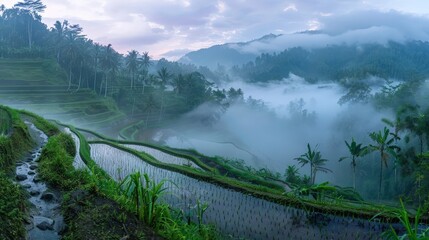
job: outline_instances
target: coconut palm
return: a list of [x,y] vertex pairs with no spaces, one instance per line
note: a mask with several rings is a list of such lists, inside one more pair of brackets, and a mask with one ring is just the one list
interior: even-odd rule
[[140,59],[141,65],[144,69],[148,70],[151,65],[152,65],[152,62],[150,62],[151,59],[148,52],[144,52],[143,51],[142,56]]
[[105,77],[105,83],[104,81],[105,90],[104,94],[105,98],[107,95],[108,85],[108,81],[109,75],[112,81],[115,75],[118,70],[119,60],[118,56],[114,50],[112,49],[111,44],[108,44],[108,45],[105,50],[101,60],[101,65],[103,69]]
[[158,121],[159,123],[161,120],[164,107],[164,91],[168,82],[171,78],[173,76],[172,74],[168,72],[167,68],[163,67],[161,69],[157,71],[157,77],[159,80],[160,87],[161,91],[161,103]]
[[[404,123],[401,118],[399,112],[394,120],[390,120],[386,118],[383,118],[382,121],[390,127],[394,128],[394,132],[392,133],[391,131],[391,134],[394,138],[395,142],[395,146],[400,139],[401,139],[399,136],[399,132],[403,130],[404,128]],[[394,164],[394,180],[396,186],[397,180],[398,160],[395,157]]]
[[389,156],[393,156],[396,157],[396,150],[400,150],[399,146],[393,145],[395,138],[390,134],[390,130],[386,127],[384,127],[383,131],[373,132],[369,134],[370,138],[374,141],[375,145],[370,144],[369,149],[373,151],[378,151],[380,154],[380,170],[379,185],[378,198],[380,201],[381,195],[381,189],[383,178],[383,164],[386,168],[388,166],[388,162]]
[[161,69],[157,71],[157,76],[159,80],[160,87],[163,91],[166,87],[166,86],[173,75],[169,72],[168,71],[166,67],[162,67]]
[[[363,147],[361,143],[358,144],[354,139],[353,137],[352,140],[350,144],[346,141],[345,142],[351,156],[351,163],[353,170],[353,188],[356,189],[356,162],[357,158],[362,156],[366,154],[367,152],[367,147]],[[342,161],[349,158],[350,157],[343,157],[338,161]]]
[[129,51],[127,56],[125,58],[125,62],[127,69],[131,75],[130,87],[132,90],[134,83],[135,77],[135,73],[136,73],[139,67],[139,62],[138,55],[139,55],[138,51],[134,50],[130,51]]
[[44,11],[46,7],[47,6],[43,4],[41,0],[24,0],[24,1],[16,3],[14,6],[20,9],[26,14],[27,22],[27,29],[28,43],[29,49],[32,49],[33,23],[34,20],[39,21],[41,21],[41,16],[38,14]]
[[300,163],[302,168],[305,165],[310,164],[310,170],[311,184],[315,184],[316,174],[319,171],[327,173],[328,172],[333,172],[329,169],[324,167],[325,163],[329,160],[322,158],[320,151],[317,151],[317,145],[313,150],[310,145],[311,144],[307,144],[307,152],[299,157],[294,159],[296,160]]

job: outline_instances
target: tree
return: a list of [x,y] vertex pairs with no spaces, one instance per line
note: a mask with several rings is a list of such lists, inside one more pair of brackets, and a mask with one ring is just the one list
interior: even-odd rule
[[14,6],[21,9],[26,13],[27,17],[27,29],[28,41],[28,45],[30,49],[32,48],[33,22],[35,20],[40,21],[41,19],[40,15],[38,14],[44,11],[46,7],[41,1],[42,0],[24,0],[23,2],[19,2]]
[[381,198],[381,190],[383,178],[383,164],[387,169],[389,156],[396,156],[395,150],[400,150],[399,146],[393,145],[395,138],[391,136],[390,131],[387,127],[384,127],[383,131],[373,132],[369,134],[370,138],[374,141],[375,145],[370,144],[369,146],[370,150],[374,151],[378,151],[380,154],[380,170],[379,185],[378,200],[382,199]]
[[328,172],[333,172],[327,168],[323,167],[328,160],[327,159],[323,159],[321,154],[320,151],[316,151],[318,146],[313,150],[310,145],[311,144],[307,144],[307,152],[299,157],[294,159],[296,160],[300,163],[302,168],[305,165],[310,164],[310,170],[311,184],[315,184],[316,174],[319,171],[327,173]]
[[69,82],[68,89],[66,90],[70,90],[72,81],[72,67],[79,61],[77,61],[80,49],[79,48],[79,40],[81,40],[84,36],[81,35],[82,29],[78,24],[74,24],[76,25],[71,25],[66,27],[66,41],[65,46],[66,60],[68,62],[69,72]]
[[105,50],[101,60],[101,65],[104,71],[105,79],[105,89],[104,96],[107,97],[108,83],[108,79],[109,75],[112,81],[115,75],[118,70],[119,61],[118,56],[114,50],[112,49],[111,44],[108,44],[108,45]]
[[134,50],[130,51],[129,51],[127,56],[125,58],[125,63],[128,71],[131,75],[130,87],[132,90],[135,79],[135,74],[137,71],[139,67],[139,62],[138,55],[139,55],[138,51]]
[[161,90],[163,90],[167,87],[166,86],[173,75],[168,71],[166,67],[162,67],[161,69],[157,71],[157,76],[159,80]]
[[[398,133],[404,129],[404,124],[399,114],[398,113],[395,119],[396,120],[391,120],[384,118],[381,120],[390,127],[394,128],[394,132],[390,134],[394,137],[395,145],[396,145],[399,140],[401,139]],[[398,161],[396,157],[394,163],[394,180],[396,186],[397,180]]]
[[162,67],[161,69],[157,71],[157,78],[158,78],[160,82],[159,81],[161,92],[161,104],[158,121],[161,121],[163,111],[164,107],[164,91],[168,82],[172,76],[165,67]]
[[419,111],[420,106],[416,105],[417,106],[409,106],[402,111],[401,113],[405,116],[403,122],[403,127],[413,133],[418,137],[419,141],[420,151],[420,155],[422,155],[424,151],[424,137],[426,134],[426,138],[429,138],[429,112],[423,112]]
[[149,68],[152,64],[152,62],[150,62],[151,59],[148,52],[143,52],[142,55],[141,59],[140,57],[141,65],[144,69],[148,70]]
[[[357,144],[353,137],[350,145],[346,140],[345,143],[352,157],[351,159],[351,163],[353,170],[353,188],[356,189],[356,162],[357,158],[362,156],[366,154],[367,152],[367,147],[362,147],[362,145],[361,143]],[[343,157],[338,161],[342,161],[349,158],[350,157]]]
[[100,44],[96,43],[95,42],[93,50],[94,66],[94,78],[93,87],[94,91],[96,91],[97,75],[98,65],[100,50],[101,47]]
[[60,57],[62,48],[64,43],[63,43],[68,26],[68,21],[64,19],[63,23],[56,21],[52,30],[55,34],[55,40],[57,55],[56,53],[57,62],[60,63]]

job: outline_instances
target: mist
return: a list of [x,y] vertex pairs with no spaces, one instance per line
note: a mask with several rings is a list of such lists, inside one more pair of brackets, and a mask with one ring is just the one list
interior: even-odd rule
[[[370,143],[369,133],[384,128],[381,118],[391,118],[395,115],[390,112],[381,112],[368,104],[349,104],[339,105],[338,101],[345,93],[341,86],[334,83],[314,84],[308,84],[298,76],[291,74],[290,78],[262,85],[249,84],[242,81],[235,81],[223,87],[227,90],[231,87],[243,89],[245,99],[249,98],[262,100],[264,105],[253,106],[239,102],[233,104],[211,125],[195,121],[195,116],[209,115],[219,110],[214,105],[204,104],[194,111],[188,114],[172,126],[168,131],[164,131],[157,136],[159,141],[163,135],[164,143],[173,147],[191,148],[211,156],[218,155],[228,159],[243,160],[248,165],[257,169],[264,168],[283,174],[288,165],[299,165],[295,159],[307,151],[307,143],[321,151],[323,157],[329,160],[326,166],[334,172],[318,175],[318,181],[330,181],[334,183],[344,182],[351,172],[349,161],[339,163],[339,157],[348,156],[348,151],[344,141],[350,141],[352,137],[357,141],[366,144]],[[308,174],[310,169],[306,166],[302,168],[301,173]],[[370,78],[367,82],[378,82]]]
[[397,11],[392,10],[388,12],[372,11],[356,11],[341,15],[329,16],[322,17],[317,21],[318,27],[312,31],[306,31],[298,33],[287,33],[267,41],[256,41],[245,45],[233,44],[229,46],[245,53],[253,53],[258,55],[262,53],[278,52],[290,48],[297,47],[301,47],[309,49],[324,47],[330,45],[338,45],[345,44],[349,45],[370,44],[378,44],[387,45],[389,41],[401,43],[412,40],[428,41],[429,37],[429,18],[402,13]]

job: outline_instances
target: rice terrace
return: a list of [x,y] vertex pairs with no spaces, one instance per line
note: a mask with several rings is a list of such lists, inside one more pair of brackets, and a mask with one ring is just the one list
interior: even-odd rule
[[4,0],[0,8],[0,239],[223,239],[339,239],[429,239],[429,33],[428,2],[413,0],[405,5],[396,1],[333,2],[291,1],[200,1],[188,0],[166,1],[102,1]]

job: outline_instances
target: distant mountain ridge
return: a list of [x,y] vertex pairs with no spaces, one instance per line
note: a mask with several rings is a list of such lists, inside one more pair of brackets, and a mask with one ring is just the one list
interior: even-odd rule
[[179,59],[179,63],[190,64],[194,64],[198,66],[206,66],[210,68],[215,69],[219,64],[224,66],[229,67],[236,65],[241,65],[254,60],[259,54],[247,52],[243,52],[234,46],[243,47],[257,42],[266,43],[282,35],[269,34],[263,36],[263,37],[246,42],[228,43],[223,44],[219,45],[215,45],[211,47],[198,50],[187,53],[186,55]]

